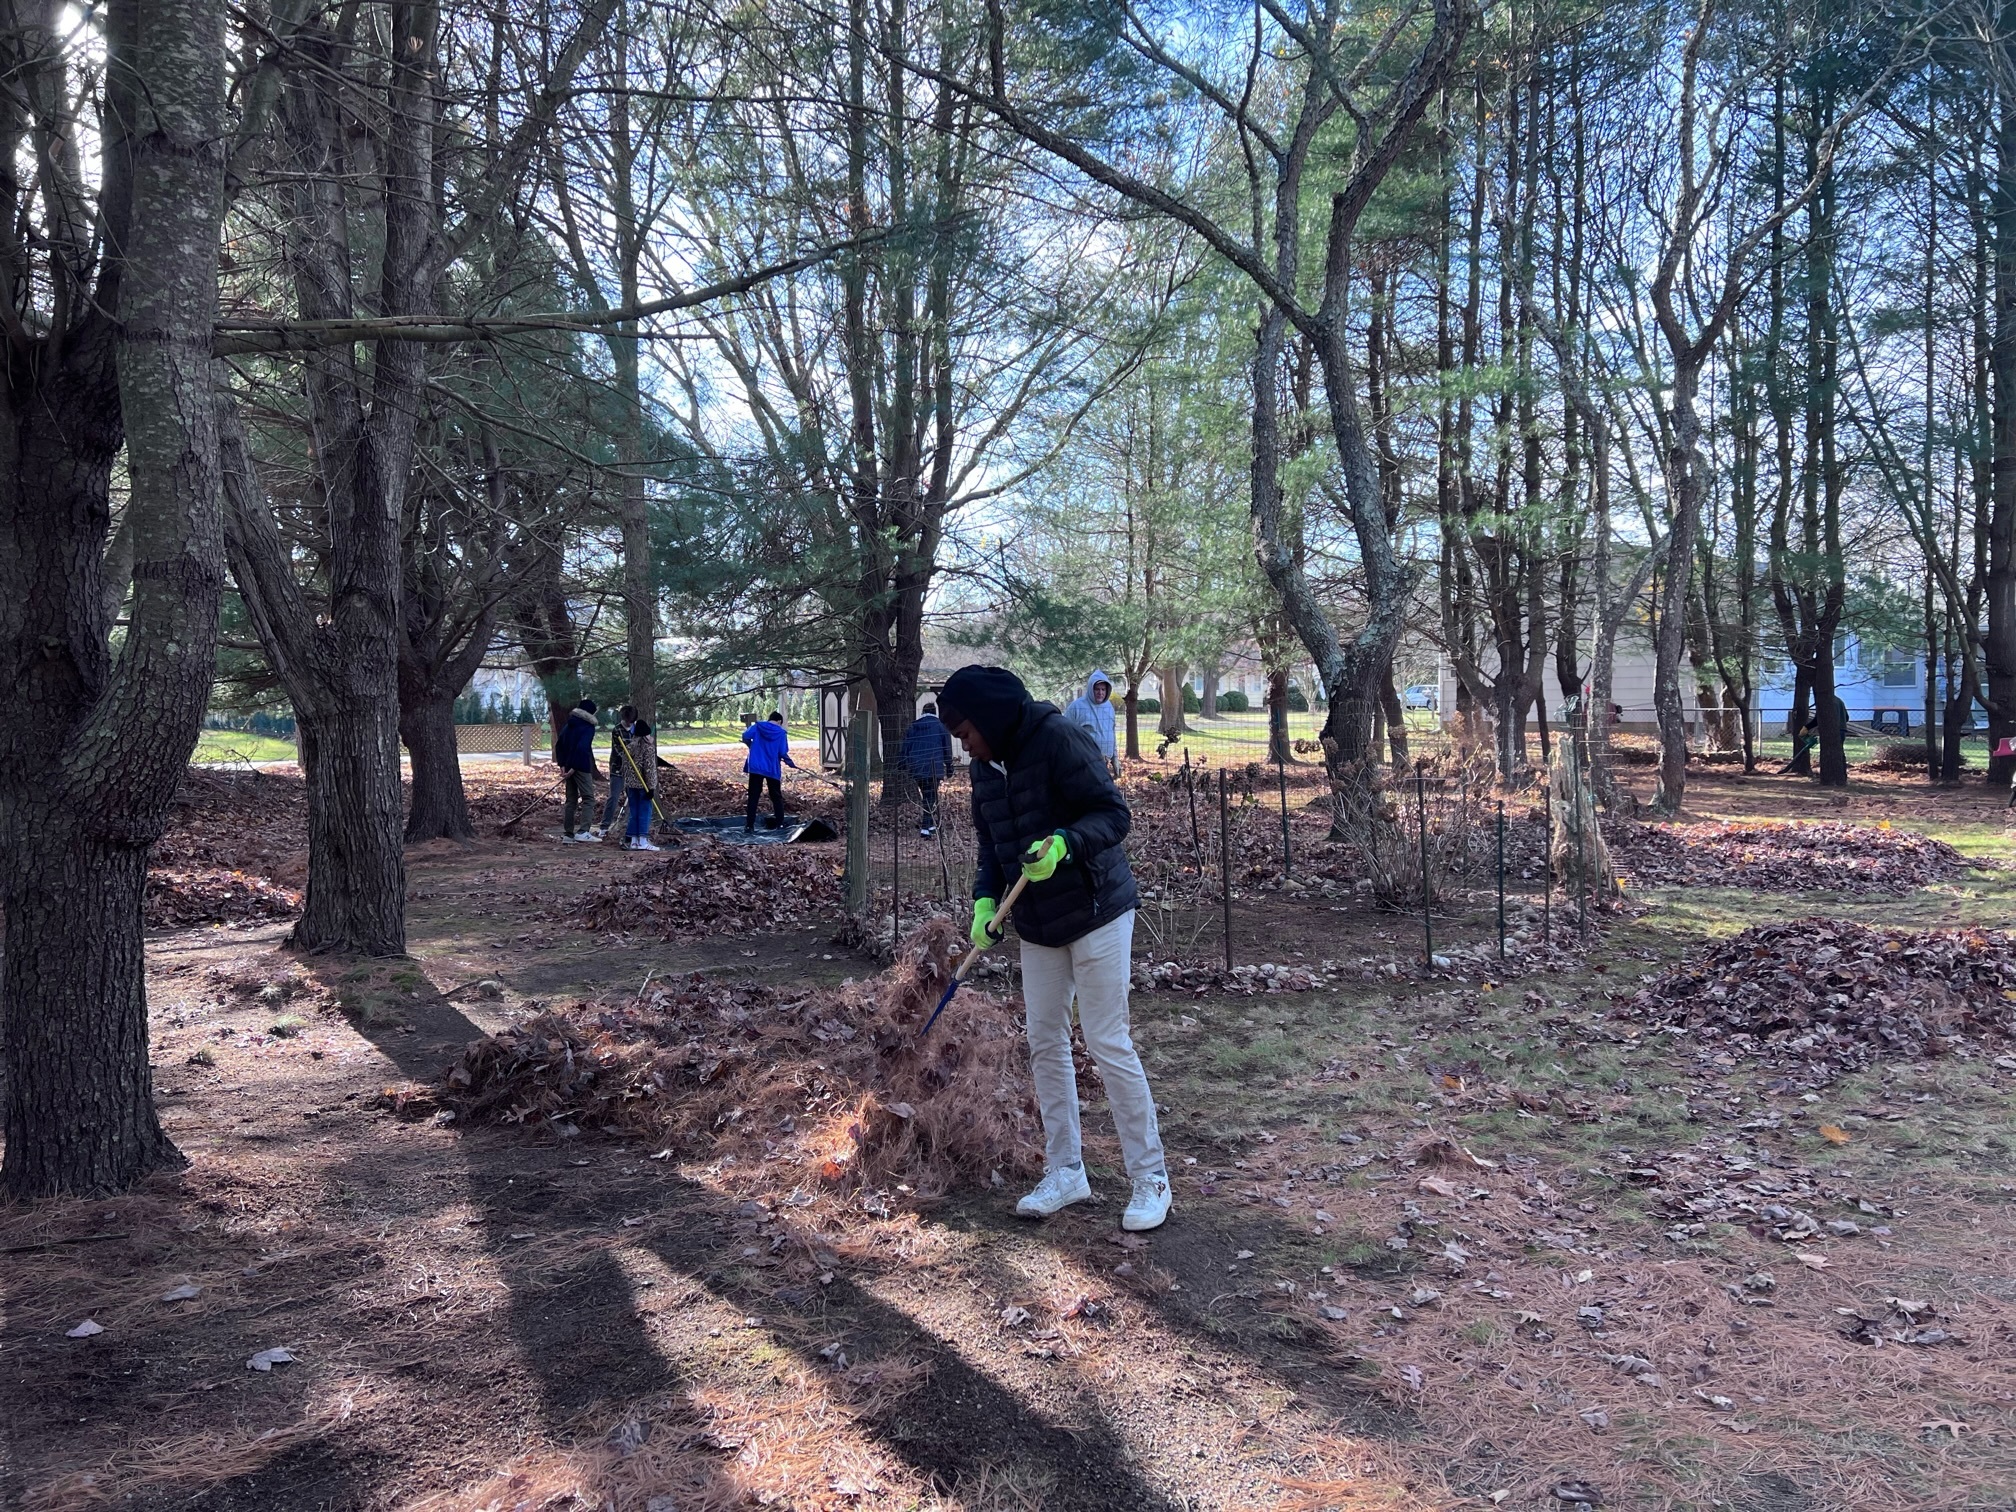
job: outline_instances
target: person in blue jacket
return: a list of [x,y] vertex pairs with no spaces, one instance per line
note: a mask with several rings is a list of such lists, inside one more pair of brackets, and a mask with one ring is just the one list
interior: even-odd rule
[[[563,813],[563,841],[567,843],[592,842],[594,837],[587,831],[594,821],[596,807],[595,782],[599,774],[594,757],[593,746],[597,728],[596,705],[593,699],[583,699],[569,714],[555,741],[554,758],[565,774],[565,797]],[[577,816],[584,824],[577,834]]]
[[899,757],[901,766],[917,781],[922,801],[922,813],[919,832],[922,837],[933,837],[937,827],[940,784],[950,767],[952,759],[951,735],[946,725],[938,718],[936,704],[926,704],[906,735]]
[[742,733],[741,740],[750,750],[744,766],[748,777],[745,833],[754,833],[762,787],[767,783],[773,809],[771,828],[782,828],[787,814],[781,785],[782,766],[797,767],[789,752],[789,739],[781,710],[772,710],[766,720],[753,723]]

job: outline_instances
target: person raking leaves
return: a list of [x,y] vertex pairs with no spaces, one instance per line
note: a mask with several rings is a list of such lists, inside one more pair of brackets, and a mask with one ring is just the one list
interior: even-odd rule
[[972,758],[972,814],[978,841],[971,940],[982,951],[1001,938],[997,903],[1018,876],[1029,880],[1011,914],[1019,936],[1031,1067],[1045,1135],[1045,1176],[1017,1205],[1018,1215],[1043,1218],[1091,1197],[1081,1146],[1080,1113],[1070,1036],[1073,994],[1085,1043],[1100,1071],[1133,1188],[1120,1226],[1136,1231],[1158,1228],[1169,1214],[1171,1195],[1152,1093],[1131,1037],[1128,1002],[1137,888],[1122,845],[1132,823],[1129,808],[1091,737],[1048,703],[1034,700],[1021,680],[1005,669],[977,666],[963,667],[948,680],[938,700],[941,717]]
[[745,833],[754,833],[761,795],[766,783],[774,812],[768,827],[778,829],[785,825],[787,815],[781,782],[783,766],[798,770],[790,754],[788,733],[781,710],[772,710],[766,720],[751,723],[743,732],[740,740],[748,749],[744,770],[748,777],[746,802]]

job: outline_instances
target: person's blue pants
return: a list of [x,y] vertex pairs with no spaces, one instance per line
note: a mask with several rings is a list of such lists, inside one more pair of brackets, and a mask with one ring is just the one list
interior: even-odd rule
[[648,792],[640,789],[630,789],[627,794],[628,808],[627,837],[634,840],[644,838],[648,835],[652,814],[652,801]]

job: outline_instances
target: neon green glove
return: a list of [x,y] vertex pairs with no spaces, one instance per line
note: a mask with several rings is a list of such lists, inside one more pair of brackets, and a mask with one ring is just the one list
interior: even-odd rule
[[998,901],[990,897],[981,897],[974,900],[973,916],[970,937],[975,950],[985,950],[1002,938],[1001,933],[992,927],[998,908]]
[[1068,844],[1059,830],[1046,840],[1033,844],[1021,859],[1021,870],[1033,882],[1047,881],[1054,874],[1058,865],[1068,859]]

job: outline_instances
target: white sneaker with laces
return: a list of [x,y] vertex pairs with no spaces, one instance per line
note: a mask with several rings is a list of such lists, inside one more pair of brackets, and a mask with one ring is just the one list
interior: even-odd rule
[[656,852],[662,849],[647,839],[640,838],[636,843],[635,848],[640,850]]
[[1136,1178],[1132,1185],[1132,1197],[1121,1218],[1121,1228],[1130,1231],[1154,1230],[1165,1222],[1171,1206],[1171,1193],[1166,1173]]
[[1090,1200],[1091,1193],[1084,1169],[1082,1163],[1076,1166],[1061,1168],[1047,1173],[1034,1189],[1017,1202],[1016,1214],[1026,1217],[1047,1217],[1072,1204]]

